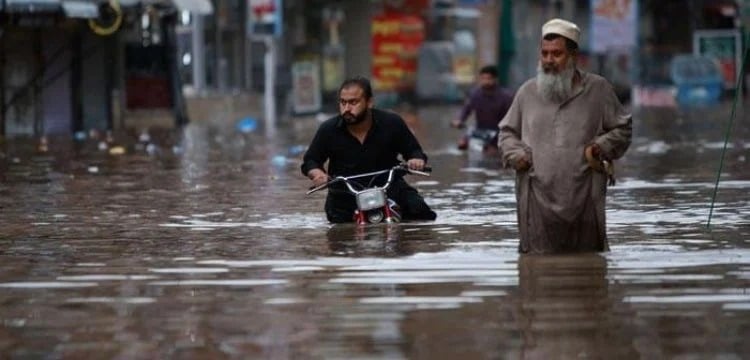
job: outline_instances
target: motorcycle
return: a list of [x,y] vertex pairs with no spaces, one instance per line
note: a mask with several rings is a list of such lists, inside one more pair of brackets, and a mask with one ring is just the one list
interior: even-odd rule
[[[400,164],[388,169],[366,173],[347,176],[337,176],[326,183],[316,187],[311,188],[306,194],[308,195],[326,188],[333,184],[343,182],[348,192],[355,196],[357,208],[354,212],[353,217],[355,223],[360,224],[372,224],[384,222],[389,223],[396,223],[401,221],[400,207],[395,201],[387,197],[387,190],[390,186],[396,174],[414,174],[424,176],[430,176],[431,168],[426,166],[424,171],[413,170],[408,168],[405,164]],[[387,181],[381,186],[373,185],[377,177],[387,173]],[[370,177],[370,182],[366,185],[361,184],[354,180]]]
[[480,152],[484,152],[497,147],[497,144],[492,142],[495,140],[499,130],[472,128],[467,131],[468,143],[468,148],[475,151]]

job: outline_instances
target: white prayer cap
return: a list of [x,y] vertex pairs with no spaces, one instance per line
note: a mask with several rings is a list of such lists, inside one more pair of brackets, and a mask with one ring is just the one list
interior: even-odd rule
[[580,35],[580,30],[578,26],[572,22],[557,18],[555,18],[545,23],[542,28],[542,38],[548,34],[557,34],[569,39],[578,44]]

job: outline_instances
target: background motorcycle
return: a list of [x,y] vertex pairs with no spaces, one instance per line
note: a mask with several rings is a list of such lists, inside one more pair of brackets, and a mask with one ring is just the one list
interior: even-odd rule
[[[326,183],[310,189],[307,193],[308,195],[328,187],[333,184],[343,182],[348,192],[355,196],[357,208],[354,212],[353,217],[354,221],[358,224],[376,223],[385,222],[392,223],[401,221],[400,209],[397,203],[391,199],[387,197],[387,190],[390,186],[393,180],[395,175],[414,174],[425,176],[430,176],[431,168],[425,167],[424,171],[419,171],[410,169],[404,164],[400,164],[388,169],[349,176],[337,176]],[[386,176],[387,173],[387,179],[384,185],[380,186],[374,185],[376,179],[380,176]],[[358,179],[369,178],[368,184],[364,185],[356,181]]]
[[497,148],[496,137],[499,130],[473,128],[469,128],[466,135],[468,138],[468,149],[475,151],[482,152]]

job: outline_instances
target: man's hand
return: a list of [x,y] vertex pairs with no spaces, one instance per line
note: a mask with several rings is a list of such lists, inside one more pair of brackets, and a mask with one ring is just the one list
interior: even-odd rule
[[600,146],[596,144],[591,144],[584,149],[584,156],[589,166],[593,169],[600,172],[604,172],[605,171],[602,160],[603,160]]
[[465,123],[463,122],[459,119],[455,119],[451,121],[451,126],[455,128],[460,129],[465,127]]
[[515,167],[516,171],[526,171],[532,166],[526,156],[524,156],[516,161],[515,163]]
[[590,152],[593,157],[597,159],[599,159],[601,154],[601,149],[599,145],[595,143],[591,145],[589,145]]
[[329,179],[328,175],[322,170],[320,169],[312,169],[307,173],[308,178],[312,181],[314,186],[316,187],[325,184]]
[[422,159],[418,158],[408,159],[407,164],[408,168],[412,170],[422,171],[423,170],[425,165],[425,161]]

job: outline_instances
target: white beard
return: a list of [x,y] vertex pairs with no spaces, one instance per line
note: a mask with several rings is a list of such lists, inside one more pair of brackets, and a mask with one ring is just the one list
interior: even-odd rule
[[566,100],[572,95],[573,89],[572,85],[575,68],[572,61],[568,61],[568,63],[559,74],[549,73],[545,73],[540,63],[537,68],[537,74],[536,81],[538,93],[546,100],[555,103],[561,103]]

